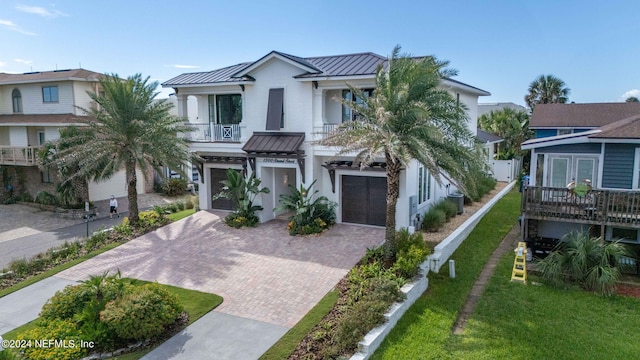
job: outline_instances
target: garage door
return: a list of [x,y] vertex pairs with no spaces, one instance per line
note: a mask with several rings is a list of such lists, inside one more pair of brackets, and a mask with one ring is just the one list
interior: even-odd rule
[[384,226],[386,219],[386,200],[387,182],[385,177],[348,176],[342,175],[342,200],[341,205],[343,222],[372,225]]
[[[223,186],[220,181],[227,179],[226,173],[227,169],[211,169],[211,192],[212,196],[217,194],[221,191]],[[212,209],[233,210],[233,205],[230,199],[220,198],[212,202]]]

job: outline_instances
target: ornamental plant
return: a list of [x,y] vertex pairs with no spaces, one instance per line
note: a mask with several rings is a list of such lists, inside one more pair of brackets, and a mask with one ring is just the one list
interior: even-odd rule
[[303,184],[300,185],[299,189],[289,184],[290,193],[280,195],[279,206],[274,209],[274,211],[285,211],[294,213],[289,219],[287,227],[290,235],[301,235],[319,233],[327,229],[335,223],[335,209],[338,205],[324,196],[314,196],[318,193],[318,189],[311,193],[311,189],[317,180],[314,180],[309,187],[305,188]]
[[260,187],[261,180],[255,177],[254,172],[246,179],[241,172],[233,169],[227,169],[227,179],[220,182],[224,187],[221,192],[213,196],[212,200],[214,201],[220,198],[230,199],[234,205],[234,211],[224,219],[225,223],[232,227],[255,226],[260,222],[255,212],[263,210],[262,206],[253,204],[256,198],[261,193],[267,194],[271,191],[265,187]]

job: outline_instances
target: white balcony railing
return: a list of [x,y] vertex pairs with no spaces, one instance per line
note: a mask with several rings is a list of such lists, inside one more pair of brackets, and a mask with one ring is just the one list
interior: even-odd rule
[[0,165],[9,165],[32,166],[36,165],[37,151],[41,148],[30,146],[25,147],[9,146],[0,146]]
[[195,129],[188,136],[188,140],[195,142],[240,142],[241,135],[240,130],[240,125],[236,124],[224,124],[202,123],[188,123],[185,124]]

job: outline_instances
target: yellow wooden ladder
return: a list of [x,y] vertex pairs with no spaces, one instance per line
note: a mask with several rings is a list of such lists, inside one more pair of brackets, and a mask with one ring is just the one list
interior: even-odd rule
[[526,285],[526,258],[527,248],[525,242],[519,242],[518,247],[514,250],[515,254],[514,264],[511,279],[511,281],[520,281]]

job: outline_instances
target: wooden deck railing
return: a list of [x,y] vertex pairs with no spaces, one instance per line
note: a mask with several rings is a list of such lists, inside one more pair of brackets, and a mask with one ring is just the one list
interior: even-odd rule
[[4,146],[0,146],[0,165],[9,165],[32,166],[36,165],[37,153],[40,148],[31,146],[26,147]]
[[523,189],[522,210],[524,217],[531,219],[538,219],[555,220],[604,225],[640,226],[640,191],[591,190],[585,196],[579,196],[565,188],[539,187],[534,186]]

